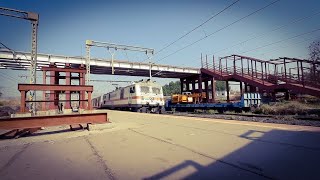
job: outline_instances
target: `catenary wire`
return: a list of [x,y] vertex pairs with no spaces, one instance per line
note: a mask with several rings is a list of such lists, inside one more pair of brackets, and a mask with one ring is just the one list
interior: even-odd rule
[[305,35],[310,34],[316,32],[320,30],[320,28],[316,28],[318,29],[315,29],[311,31],[306,32],[298,34],[299,35],[292,36],[288,38],[283,39],[278,41],[266,44],[252,49],[241,52],[240,54],[248,53],[249,52],[260,49],[273,45],[279,43],[289,40]]
[[227,47],[223,49],[221,49],[213,53],[207,55],[212,55],[217,53],[222,52],[229,49],[243,44],[255,39],[263,37],[268,34],[275,31],[279,30],[292,24],[294,24],[302,21],[313,17],[319,14],[320,12],[320,11],[318,11],[310,15],[297,19],[294,20],[284,25],[279,26],[267,32],[263,33],[259,35],[254,36],[243,41],[236,43],[229,47]]
[[178,39],[175,40],[170,43],[155,53],[155,55],[161,52],[177,42],[185,37],[196,30],[201,27],[205,24],[212,20],[212,19],[216,17],[222,13],[227,10],[240,1],[241,0],[237,0],[235,1],[223,9],[219,11],[219,12],[215,14],[205,21],[203,22],[199,25],[194,28],[178,38]]
[[251,13],[231,23],[217,30],[212,33],[209,34],[204,37],[197,40],[181,48],[166,56],[156,61],[157,62],[161,61],[181,51],[201,41],[221,31],[241,21],[261,11],[276,3],[280,1],[281,0],[278,0],[274,1]]

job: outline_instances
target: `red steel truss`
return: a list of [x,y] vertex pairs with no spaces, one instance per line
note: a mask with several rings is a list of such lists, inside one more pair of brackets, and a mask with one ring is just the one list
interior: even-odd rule
[[237,55],[232,55],[223,57],[215,61],[214,56],[211,64],[206,57],[205,61],[201,58],[202,63],[201,74],[212,77],[216,80],[227,81],[237,81],[242,82],[239,84],[245,83],[246,87],[251,86],[250,91],[256,91],[256,86],[262,93],[263,91],[272,93],[281,91],[288,92],[307,94],[320,97],[320,62],[313,62],[306,60],[293,58],[283,57],[277,59],[267,60],[263,60],[245,56]]

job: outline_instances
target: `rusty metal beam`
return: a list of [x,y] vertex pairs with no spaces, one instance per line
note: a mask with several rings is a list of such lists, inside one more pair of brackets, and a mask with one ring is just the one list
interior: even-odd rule
[[13,129],[24,129],[28,128],[47,127],[51,126],[70,125],[74,125],[84,123],[88,123],[99,124],[106,123],[108,122],[107,113],[93,113],[89,114],[70,114],[66,115],[44,116],[22,117],[3,119],[0,120],[0,129],[12,130]]
[[93,90],[93,86],[79,85],[64,85],[46,84],[18,84],[18,90],[21,91],[27,91],[31,90],[42,91],[83,91],[92,92]]
[[51,67],[42,67],[41,70],[48,71],[55,71],[64,72],[79,73],[86,73],[86,69],[81,69],[71,68],[67,68]]

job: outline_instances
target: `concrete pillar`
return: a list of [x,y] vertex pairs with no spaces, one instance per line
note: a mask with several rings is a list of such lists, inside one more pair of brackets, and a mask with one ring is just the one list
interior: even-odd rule
[[[79,97],[80,103],[80,108],[85,108],[84,103],[83,99],[84,101],[85,99],[85,91],[80,91]],[[79,80],[79,85],[85,85],[85,73],[79,73],[80,81]]]
[[90,110],[92,110],[92,102],[91,98],[92,92],[87,92],[88,94],[88,105],[87,109]]
[[[66,98],[65,109],[71,109],[71,100],[70,102],[71,98],[71,93],[70,91],[66,91],[65,94],[66,94]],[[66,72],[66,85],[71,85],[71,72]]]
[[201,75],[199,75],[198,80],[198,91],[200,94],[200,100],[199,100],[201,104],[203,98],[202,97],[202,79]]
[[[46,84],[46,71],[43,71],[43,84]],[[42,111],[45,111],[46,109],[46,102],[42,102]],[[46,91],[43,91],[43,99],[41,100],[46,101]]]
[[192,80],[192,93],[195,93],[195,80]]
[[245,93],[248,93],[248,85],[249,84],[245,83]]
[[183,91],[183,87],[184,79],[182,77],[180,80],[180,90],[181,94]]
[[[55,91],[50,91],[50,96],[49,101],[50,99],[49,108],[50,109],[55,109],[55,103],[54,105],[55,97]],[[55,75],[56,73],[54,71],[50,71],[50,84],[55,84]]]
[[226,88],[227,98],[227,102],[230,102],[229,91],[229,83],[230,82],[226,81]]
[[[54,103],[55,107],[57,107],[59,103],[59,96],[60,92],[58,91],[54,91],[54,97],[55,95],[54,100],[55,98]],[[55,83],[53,84],[59,85],[60,73],[56,71],[55,70],[55,75],[54,80],[55,78]]]
[[189,93],[190,89],[190,81],[188,79],[186,82],[186,91],[188,91]]
[[215,87],[216,89],[215,83],[216,83],[214,79],[215,78],[212,78],[211,83],[211,89],[212,97],[211,102],[215,102],[215,94],[216,96],[215,91]]
[[205,85],[206,99],[207,104],[209,101],[209,83],[208,85],[209,81],[207,80],[205,81]]
[[[79,91],[79,105],[80,109],[83,109],[84,108],[83,103],[83,101],[81,100],[85,99],[83,97],[84,91]],[[83,78],[83,73],[79,73],[79,83],[80,87],[81,85],[85,85],[83,83],[84,76]]]

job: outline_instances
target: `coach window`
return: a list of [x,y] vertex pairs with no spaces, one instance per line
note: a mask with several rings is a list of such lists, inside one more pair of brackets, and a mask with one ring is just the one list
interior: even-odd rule
[[160,89],[155,87],[153,87],[152,90],[152,92],[156,94],[160,94]]
[[131,87],[130,89],[130,93],[135,93],[135,87]]

